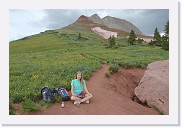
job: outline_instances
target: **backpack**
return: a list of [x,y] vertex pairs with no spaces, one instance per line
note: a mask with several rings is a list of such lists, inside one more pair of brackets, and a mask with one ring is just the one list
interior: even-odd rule
[[56,92],[57,90],[58,95],[60,95],[61,96],[63,101],[66,101],[70,100],[69,94],[68,93],[65,88],[55,88]]
[[51,102],[55,100],[55,96],[53,92],[50,90],[48,86],[44,86],[41,90],[41,94],[42,98],[44,101],[48,101]]

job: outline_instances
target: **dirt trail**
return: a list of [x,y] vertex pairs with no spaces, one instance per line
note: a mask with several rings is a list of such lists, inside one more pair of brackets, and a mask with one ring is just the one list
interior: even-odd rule
[[144,73],[145,69],[140,69],[136,68],[130,69],[121,69],[116,73],[112,74],[109,78],[105,77],[105,73],[107,72],[109,67],[106,65],[102,65],[102,67],[98,70],[92,74],[91,78],[87,82],[87,87],[89,91],[89,92],[93,94],[93,98],[91,99],[90,104],[81,104],[79,108],[73,105],[74,104],[70,101],[66,101],[65,104],[65,108],[61,108],[60,104],[56,103],[49,108],[43,109],[41,111],[33,112],[26,112],[22,114],[35,115],[149,115],[158,114],[160,113],[151,108],[145,107],[131,100],[134,95],[134,89],[137,85],[142,77]]

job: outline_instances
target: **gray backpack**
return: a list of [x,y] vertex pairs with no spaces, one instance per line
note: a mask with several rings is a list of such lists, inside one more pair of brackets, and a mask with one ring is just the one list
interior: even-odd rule
[[55,99],[55,95],[50,89],[48,86],[44,86],[41,90],[41,94],[42,98],[44,101],[53,102]]

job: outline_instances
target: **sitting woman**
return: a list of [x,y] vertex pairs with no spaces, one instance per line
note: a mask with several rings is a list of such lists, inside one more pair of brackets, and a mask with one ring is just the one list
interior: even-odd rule
[[81,102],[82,103],[89,103],[89,99],[92,98],[92,94],[88,92],[88,89],[87,89],[85,80],[83,80],[83,76],[82,72],[78,71],[76,74],[76,79],[72,80],[71,85],[71,91],[72,97],[71,95],[71,100],[74,101],[74,105],[75,105],[79,106]]

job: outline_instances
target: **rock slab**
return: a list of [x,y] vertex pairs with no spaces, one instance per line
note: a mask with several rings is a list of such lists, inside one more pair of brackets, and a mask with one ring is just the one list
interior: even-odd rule
[[148,106],[151,107],[158,109],[161,113],[165,114],[169,114],[169,61],[167,60],[163,60],[165,61],[160,61],[154,62],[150,64],[147,66],[147,70],[145,71],[144,75],[140,81],[140,82],[134,91],[137,97],[142,103],[146,103],[147,101]]

